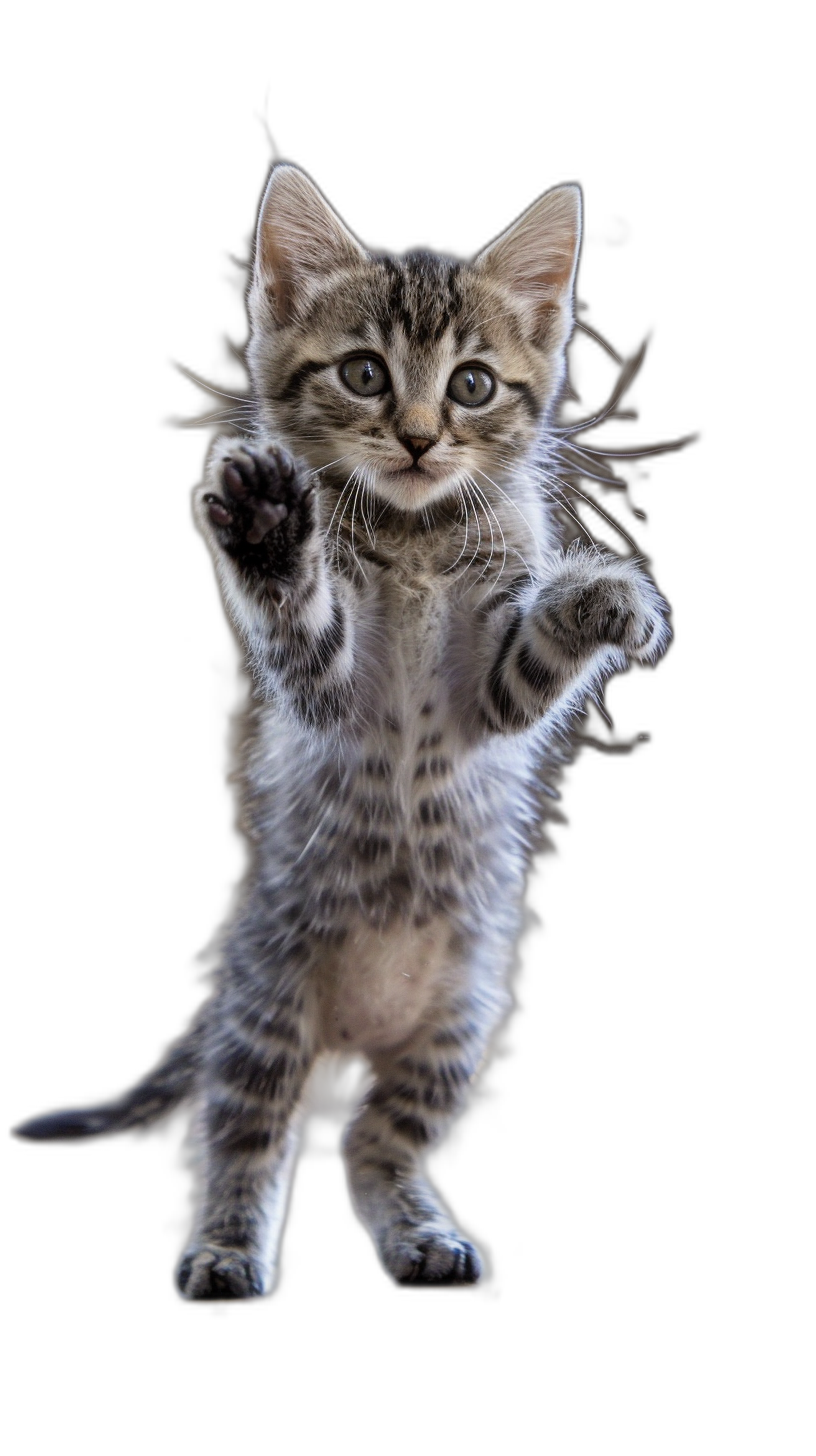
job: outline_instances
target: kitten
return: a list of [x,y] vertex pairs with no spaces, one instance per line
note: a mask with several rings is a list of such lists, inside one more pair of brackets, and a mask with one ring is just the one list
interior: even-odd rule
[[508,1003],[507,978],[540,811],[540,767],[591,694],[631,661],[655,662],[669,641],[666,605],[637,562],[566,540],[547,489],[565,383],[581,225],[580,189],[570,184],[548,192],[470,264],[420,252],[399,259],[367,253],[299,168],[275,165],[262,201],[249,299],[252,424],[247,436],[217,439],[194,504],[231,618],[241,636],[257,700],[242,776],[252,861],[238,912],[223,936],[217,988],[186,1035],[139,1085],[112,1104],[37,1118],[17,1130],[28,1138],[64,1138],[145,1125],[189,1097],[197,1104],[204,1186],[196,1227],[178,1270],[178,1286],[189,1299],[242,1298],[270,1290],[294,1144],[293,1120],[313,1061],[326,1049],[364,1053],[374,1081],[343,1143],[352,1197],[388,1271],[402,1283],[468,1283],[480,1277],[480,1255],[455,1227],[423,1172],[423,1156],[461,1105]]

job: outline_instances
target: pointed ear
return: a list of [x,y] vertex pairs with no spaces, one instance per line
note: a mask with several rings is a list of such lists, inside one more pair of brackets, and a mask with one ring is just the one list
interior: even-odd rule
[[554,322],[560,326],[555,330],[558,345],[567,342],[573,321],[573,294],[580,246],[582,209],[581,190],[577,184],[567,184],[545,193],[513,224],[477,256],[473,265],[486,276],[500,284],[527,304],[537,343],[552,343]]
[[365,259],[365,251],[305,173],[291,164],[283,163],[273,167],[261,204],[256,238],[253,292],[263,293],[271,305],[277,324],[289,323],[317,283],[334,271]]

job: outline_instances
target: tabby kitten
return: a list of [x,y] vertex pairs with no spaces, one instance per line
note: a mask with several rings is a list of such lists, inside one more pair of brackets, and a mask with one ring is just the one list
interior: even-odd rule
[[40,1117],[17,1130],[27,1138],[67,1138],[147,1124],[187,1098],[196,1101],[204,1191],[195,1229],[178,1268],[178,1288],[191,1299],[243,1298],[270,1290],[294,1144],[293,1120],[313,1061],[326,1049],[364,1053],[373,1081],[344,1142],[352,1197],[388,1271],[401,1283],[469,1283],[481,1274],[479,1254],[457,1230],[423,1172],[423,1156],[461,1104],[508,1002],[507,977],[538,820],[541,767],[553,741],[612,672],[660,657],[669,639],[666,605],[636,561],[565,541],[557,516],[543,488],[564,384],[581,226],[580,189],[571,185],[551,190],[469,264],[419,251],[399,259],[365,251],[302,170],[275,165],[261,205],[249,302],[252,422],[246,436],[217,439],[194,505],[231,618],[241,637],[257,700],[242,774],[251,861],[238,912],[223,936],[216,990],[188,1033],[138,1086],[110,1105]]

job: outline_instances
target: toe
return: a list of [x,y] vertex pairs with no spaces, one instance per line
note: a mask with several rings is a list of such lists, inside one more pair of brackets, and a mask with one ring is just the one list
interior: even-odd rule
[[261,1272],[249,1257],[237,1251],[223,1249],[206,1248],[186,1254],[180,1263],[177,1275],[178,1288],[185,1297],[192,1300],[214,1300],[241,1299],[263,1295],[264,1287]]

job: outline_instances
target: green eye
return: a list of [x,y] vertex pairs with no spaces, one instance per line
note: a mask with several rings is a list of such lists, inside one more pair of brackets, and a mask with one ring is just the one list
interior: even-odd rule
[[358,395],[369,397],[384,393],[390,386],[389,376],[382,362],[374,356],[357,356],[346,360],[340,367],[340,376],[348,388]]
[[447,394],[458,403],[470,407],[479,406],[488,402],[495,392],[495,378],[484,366],[474,364],[461,366],[450,377]]

